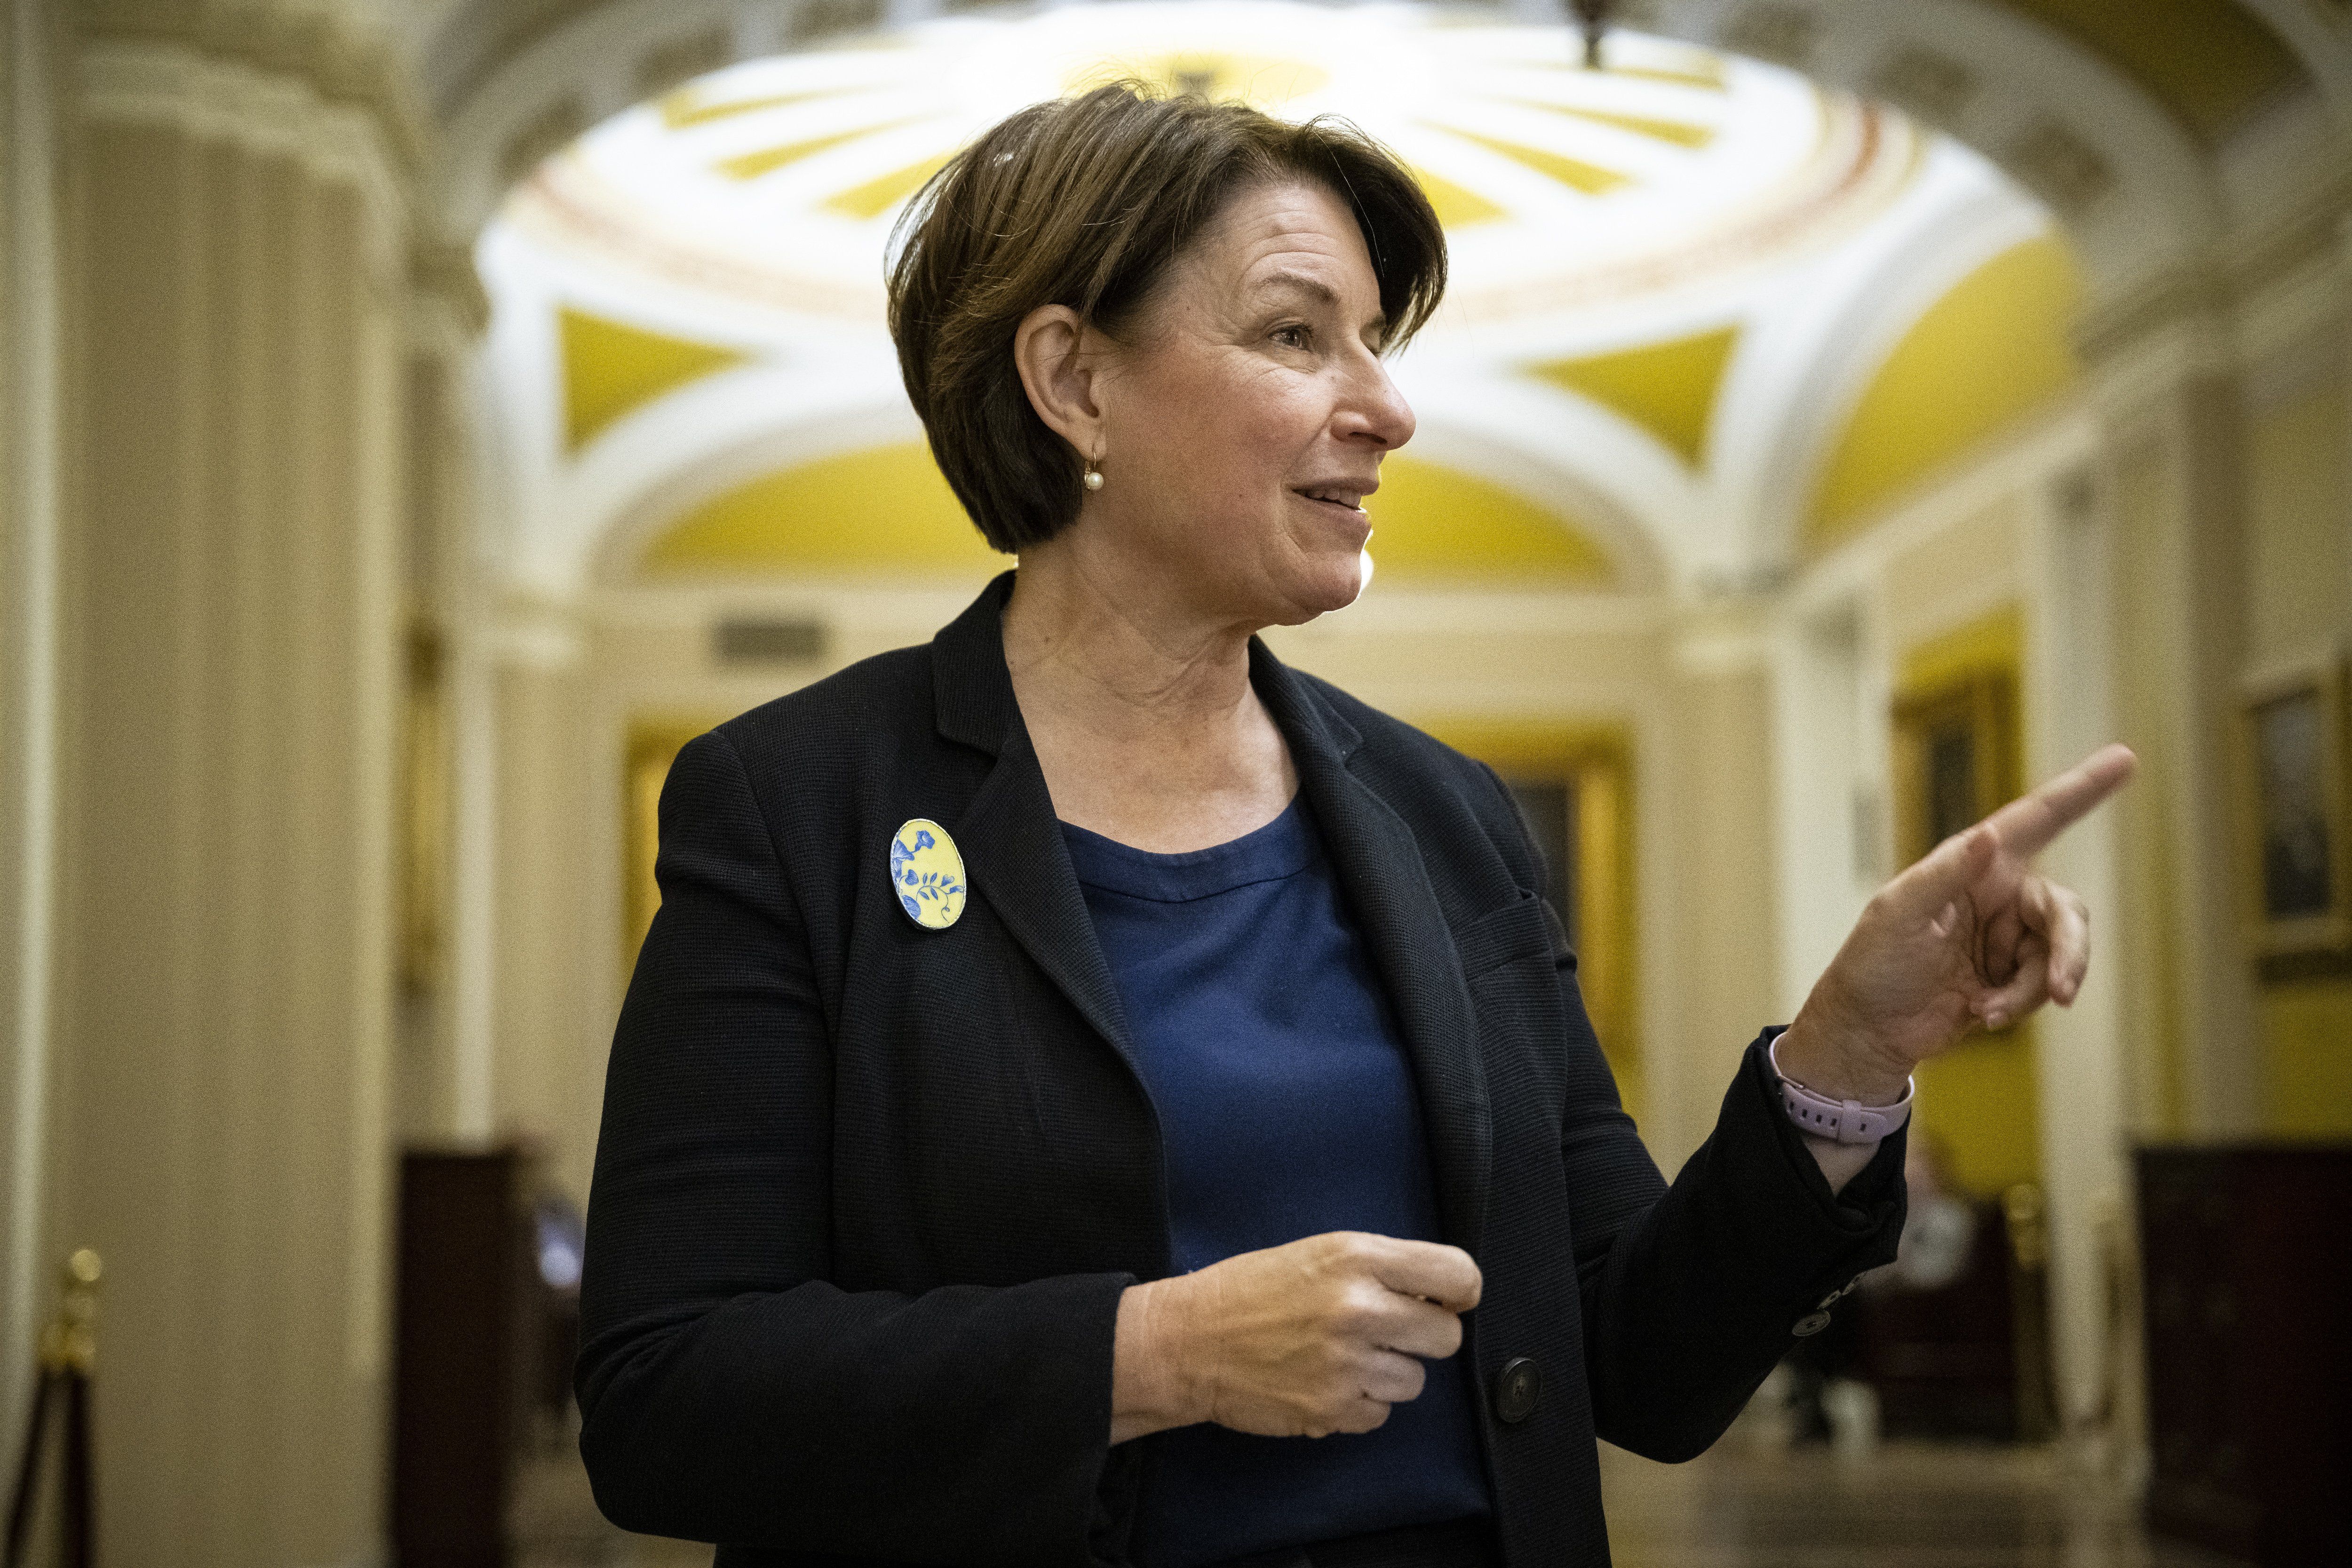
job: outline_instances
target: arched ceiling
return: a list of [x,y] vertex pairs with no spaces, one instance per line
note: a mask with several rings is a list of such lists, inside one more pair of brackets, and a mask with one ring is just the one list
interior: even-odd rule
[[691,288],[755,303],[870,321],[880,305],[878,247],[890,217],[956,148],[1023,105],[1121,78],[1242,101],[1292,119],[1338,112],[1397,150],[1424,180],[1451,233],[1454,276],[1447,315],[1459,323],[1511,321],[1751,274],[1816,248],[1879,209],[1912,174],[1919,142],[1907,121],[1780,70],[1628,33],[1613,40],[1610,69],[1585,71],[1565,29],[1462,23],[1450,13],[1404,5],[1362,6],[1339,28],[1327,6],[1251,0],[1132,0],[1024,13],[961,15],[728,68],[614,118],[539,168],[502,215],[537,236]]
[[2293,47],[2253,10],[2228,0],[2168,0],[2158,14],[2144,0],[2001,0],[2005,6],[2084,45],[2141,87],[2207,143],[2217,143],[2268,105],[2310,82]]
[[[613,44],[625,41],[616,70],[590,86],[580,123],[724,64],[880,25],[887,12],[882,0],[416,0],[398,9],[404,42],[443,123],[455,123],[488,96],[507,93],[540,58],[591,37],[613,59]],[[2022,26],[2069,39],[2206,138],[2225,134],[2250,113],[2310,82],[2340,101],[2352,56],[2352,30],[2328,12],[2342,10],[2341,0],[2165,0],[2159,16],[2143,0],[1989,0]],[[1864,4],[1754,4],[1746,0],[1626,0],[1617,8],[1626,23],[1700,44],[1722,44],[1728,30],[1744,29],[1766,42],[1812,43]],[[1932,29],[1985,9],[1985,0],[1903,0]],[[898,2],[887,13],[902,20],[948,8]],[[1508,10],[1467,0],[1464,10]]]
[[2065,394],[2080,377],[2069,334],[2079,304],[2080,277],[2059,241],[2046,237],[2023,241],[1979,266],[1920,315],[1874,371],[1822,465],[1804,531],[1804,545],[1812,553],[1829,548],[1867,522],[1874,509],[1996,432]]
[[746,363],[747,352],[704,342],[613,319],[565,305],[556,309],[563,408],[563,444],[566,454],[576,453],[621,418],[698,380]]
[[[1621,0],[1620,20],[1666,37],[1786,64],[1826,85],[1886,100],[1984,153],[2061,212],[2100,300],[2189,263],[2232,214],[2210,155],[2234,131],[2316,100],[2333,113],[2296,134],[2341,137],[2352,120],[2352,32],[2336,0],[2168,0],[2154,8],[2132,0]],[[401,9],[403,38],[447,136],[451,157],[441,205],[446,233],[461,241],[478,232],[516,177],[580,132],[637,101],[723,66],[971,6],[965,0],[425,0]],[[1467,20],[1555,20],[1543,0],[1457,0],[1448,10]]]
[[[1023,103],[1114,75],[1251,98],[1276,113],[1348,113],[1398,150],[1424,179],[1447,219],[1455,278],[1446,307],[1396,368],[1423,420],[1418,454],[1460,481],[1430,493],[1465,506],[1472,480],[1528,509],[1519,523],[1481,531],[1457,518],[1487,580],[1629,587],[1748,573],[1787,552],[1791,478],[1807,480],[1869,366],[1848,362],[1885,350],[1933,299],[1918,297],[1917,278],[1971,265],[2048,229],[2039,209],[1980,158],[1894,110],[1824,91],[1788,69],[1623,32],[1612,36],[1606,70],[1584,70],[1562,27],[1469,20],[1456,11],[1363,6],[1341,28],[1328,8],[1276,0],[1121,4],[948,17],[822,49],[752,61],[695,80],[606,121],[540,166],[486,231],[479,256],[496,306],[488,367],[508,414],[505,444],[520,507],[514,575],[552,592],[581,583],[614,529],[641,539],[720,493],[772,496],[810,464],[918,437],[880,325],[882,247],[900,202],[962,140]],[[1467,550],[1414,546],[1415,530],[1375,536],[1384,584],[1460,578]],[[1561,563],[1587,552],[1599,564],[1567,572]]]

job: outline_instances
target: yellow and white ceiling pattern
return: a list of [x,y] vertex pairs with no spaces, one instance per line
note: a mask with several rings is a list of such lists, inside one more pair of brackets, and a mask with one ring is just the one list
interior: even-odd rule
[[1244,0],[1066,6],[1018,17],[949,16],[857,44],[745,63],[612,120],[541,171],[513,215],[539,233],[622,253],[646,270],[791,310],[868,318],[879,308],[879,249],[892,216],[958,147],[1024,105],[1123,78],[1243,100],[1290,119],[1339,113],[1400,152],[1423,179],[1456,246],[1456,313],[1484,319],[1653,289],[1675,278],[1738,270],[1832,237],[1837,217],[1867,209],[1907,174],[1917,140],[1906,122],[1844,100],[1825,100],[1800,77],[1630,35],[1613,40],[1611,70],[1586,71],[1566,30],[1458,24],[1414,6],[1334,8]]
[[[1791,524],[1763,494],[1826,438],[1801,425],[1857,388],[1823,362],[1886,336],[1887,276],[1974,266],[2041,231],[2039,214],[1976,156],[1881,108],[1821,92],[1792,72],[1633,35],[1612,35],[1605,70],[1587,71],[1568,29],[1474,23],[1412,5],[1312,6],[1271,0],[1150,0],[935,19],[894,33],[730,68],[598,126],[515,191],[482,243],[482,268],[497,304],[489,368],[519,421],[509,446],[523,507],[515,573],[555,590],[582,580],[592,559],[668,574],[851,570],[856,553],[816,538],[898,461],[926,468],[882,328],[884,250],[897,212],[956,148],[1021,105],[1122,78],[1245,100],[1281,116],[1345,115],[1398,152],[1422,179],[1449,231],[1454,283],[1437,321],[1396,367],[1423,431],[1374,510],[1383,584],[1423,576],[1550,587],[1639,586],[1739,565]],[[946,492],[919,472],[892,494],[929,513]],[[961,537],[927,559],[961,574],[978,559]],[[905,541],[871,564],[907,571],[923,553]]]

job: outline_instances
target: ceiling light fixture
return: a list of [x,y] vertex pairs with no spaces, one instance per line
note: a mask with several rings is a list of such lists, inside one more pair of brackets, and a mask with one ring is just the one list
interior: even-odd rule
[[1591,70],[1602,69],[1601,46],[1603,37],[1616,7],[1615,0],[1570,0],[1571,7],[1577,16],[1584,45],[1584,68]]

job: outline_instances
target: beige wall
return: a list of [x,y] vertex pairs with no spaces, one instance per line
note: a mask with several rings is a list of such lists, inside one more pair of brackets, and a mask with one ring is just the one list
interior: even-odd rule
[[2248,398],[2249,442],[2245,594],[2249,663],[2256,668],[2310,656],[2339,643],[2352,626],[2352,534],[2347,534],[2347,511],[2352,505],[2352,408],[2347,395],[2346,327],[2340,319],[2267,367],[2275,380]]
[[[2352,316],[2337,313],[2256,365],[2248,385],[2247,569],[2244,581],[2249,674],[2352,657]],[[2273,964],[2259,989],[2257,1029],[2263,1068],[2264,1127],[2287,1135],[2342,1137],[2352,1133],[2352,963]]]

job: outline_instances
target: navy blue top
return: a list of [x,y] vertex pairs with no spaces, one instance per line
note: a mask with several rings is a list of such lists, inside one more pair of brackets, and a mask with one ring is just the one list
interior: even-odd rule
[[[1173,1268],[1189,1272],[1234,1255],[1342,1228],[1428,1241],[1441,1239],[1432,1166],[1411,1070],[1376,973],[1346,912],[1332,868],[1297,799],[1273,823],[1230,843],[1177,856],[1144,852],[1065,823],[1062,832],[1122,1000],[1140,1072],[1159,1116],[1167,1168]],[[1469,1394],[1460,1357],[1429,1363],[1426,1388],[1372,1433],[1313,1438],[1262,1438],[1206,1423],[1160,1435],[1130,1548],[1143,1568],[1190,1568],[1257,1552],[1490,1511]]]

